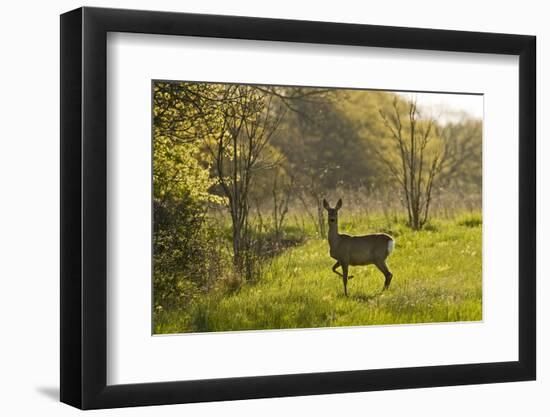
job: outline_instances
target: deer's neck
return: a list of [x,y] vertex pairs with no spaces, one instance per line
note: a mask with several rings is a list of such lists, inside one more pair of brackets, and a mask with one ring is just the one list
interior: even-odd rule
[[336,223],[329,223],[329,229],[328,236],[329,244],[332,248],[333,247],[337,246],[340,236],[338,232],[338,222],[334,222]]

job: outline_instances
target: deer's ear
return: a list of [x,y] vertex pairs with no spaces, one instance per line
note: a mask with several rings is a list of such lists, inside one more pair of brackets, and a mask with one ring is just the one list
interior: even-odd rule
[[326,199],[323,199],[323,207],[328,210],[329,210],[329,205]]
[[337,210],[341,208],[342,206],[342,199],[340,198],[337,203],[335,207],[336,210],[337,208]]

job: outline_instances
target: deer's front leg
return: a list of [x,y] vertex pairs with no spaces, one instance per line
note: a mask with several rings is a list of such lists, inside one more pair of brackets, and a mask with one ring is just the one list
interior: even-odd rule
[[341,273],[336,270],[336,269],[341,266],[340,265],[339,261],[338,261],[333,265],[332,270],[332,271],[340,276],[344,276]]
[[[336,269],[341,266],[341,265],[339,261],[337,261],[333,266],[332,268],[333,272],[337,274],[342,277],[344,276],[339,272]],[[348,276],[348,280],[353,278],[353,276]]]
[[343,279],[344,291],[346,297],[348,296],[347,291],[348,273],[348,265],[344,264],[342,264],[343,275]]

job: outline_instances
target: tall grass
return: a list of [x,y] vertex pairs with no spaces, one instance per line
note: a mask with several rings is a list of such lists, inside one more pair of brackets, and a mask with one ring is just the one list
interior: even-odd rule
[[176,333],[297,328],[464,321],[482,320],[482,294],[481,213],[471,212],[457,217],[433,219],[425,230],[415,232],[404,225],[404,219],[382,215],[371,216],[356,214],[348,216],[343,212],[340,223],[341,233],[358,234],[373,232],[386,232],[392,234],[396,240],[395,252],[388,258],[388,264],[394,275],[391,288],[382,292],[383,276],[374,266],[350,267],[353,278],[348,285],[349,297],[344,296],[341,278],[330,270],[334,262],[328,255],[328,242],[317,237],[298,220],[287,227],[294,234],[301,229],[303,244],[289,248],[275,256],[266,260],[254,284],[246,284],[233,291],[227,291],[221,288],[198,298],[185,310],[159,310],[154,313],[155,333]]

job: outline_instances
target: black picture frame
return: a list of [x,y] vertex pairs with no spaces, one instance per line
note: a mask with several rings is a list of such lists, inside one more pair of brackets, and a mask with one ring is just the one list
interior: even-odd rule
[[[61,15],[61,313],[61,401],[82,409],[90,409],[320,394],[533,380],[536,376],[536,146],[536,38],[532,36],[286,20],[83,7]],[[107,296],[107,183],[106,40],[108,32],[121,32],[344,45],[516,55],[519,59],[519,354],[519,361],[437,366],[264,376],[107,386],[106,300]]]

